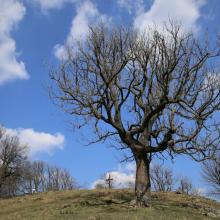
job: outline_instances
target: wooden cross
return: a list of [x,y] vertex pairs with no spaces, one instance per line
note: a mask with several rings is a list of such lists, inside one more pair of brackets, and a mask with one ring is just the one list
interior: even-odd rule
[[106,177],[106,180],[105,180],[108,186],[108,189],[111,189],[112,188],[113,178],[111,178],[110,173],[107,179]]

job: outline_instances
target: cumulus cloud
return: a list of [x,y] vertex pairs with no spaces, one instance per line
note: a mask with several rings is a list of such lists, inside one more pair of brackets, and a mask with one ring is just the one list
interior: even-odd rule
[[39,5],[43,11],[46,11],[50,9],[57,9],[61,8],[64,4],[74,2],[77,0],[26,0],[28,1]]
[[132,13],[133,7],[133,3],[132,5],[133,1],[131,0],[118,0],[117,2],[119,6],[120,7],[126,9],[129,13],[130,15]]
[[100,179],[96,180],[92,183],[91,188],[95,188],[97,184],[105,185],[106,184],[105,179],[106,179],[110,176],[113,180],[113,184],[114,188],[127,188],[134,187],[135,183],[135,163],[128,163],[128,164],[124,166],[120,165],[119,166],[117,170],[109,172],[108,171],[102,179]]
[[124,9],[130,14],[136,14],[143,13],[144,9],[144,0],[135,0],[137,1],[129,0],[117,0],[117,2],[118,6],[122,9]]
[[16,26],[23,18],[25,14],[25,8],[21,2],[14,0],[0,0],[0,85],[5,83],[6,82],[11,81],[17,79],[28,79],[29,77],[24,64],[23,62],[18,60],[18,58],[16,50],[16,45],[15,41],[11,36],[11,32]]
[[7,128],[6,131],[8,135],[16,135],[19,139],[21,144],[27,145],[30,149],[30,155],[33,156],[37,154],[38,153],[50,153],[57,149],[63,149],[65,140],[65,137],[60,133],[51,134],[49,133],[35,131],[34,129],[30,128],[26,129],[22,128],[16,129],[11,129]]
[[88,1],[85,1],[77,8],[77,12],[75,17],[73,18],[71,27],[70,32],[66,40],[65,45],[61,45],[59,44],[55,45],[54,49],[54,53],[57,58],[60,59],[65,59],[66,55],[66,47],[70,46],[74,47],[79,40],[84,40],[88,34],[89,30],[89,26],[101,21],[105,22],[109,22],[106,16],[100,13],[96,7],[91,1],[87,0]]
[[136,29],[143,30],[147,27],[156,25],[159,27],[165,23],[169,19],[180,22],[183,26],[185,30],[189,30],[198,31],[198,27],[197,22],[199,18],[201,15],[200,8],[205,4],[205,0],[165,0],[167,1],[161,0],[154,0],[154,1],[150,9],[136,16],[134,20],[134,26]]
[[[97,188],[95,187],[100,184],[101,185],[107,187],[107,184],[105,180],[109,178],[109,176],[113,179],[112,182],[114,188],[134,188],[135,186],[135,180],[136,166],[135,162],[130,162],[125,165],[120,164],[116,170],[110,171],[106,173],[105,174],[102,178],[95,180],[91,185],[91,189]],[[196,187],[195,189],[194,187],[192,193],[196,195],[206,195],[207,191],[207,189],[203,187],[199,187],[199,188]],[[176,182],[175,187],[174,189],[178,189],[179,185],[178,186],[178,182]],[[157,164],[152,163],[151,165],[151,169],[152,168]],[[177,180],[180,178],[181,178],[181,176],[177,176]]]

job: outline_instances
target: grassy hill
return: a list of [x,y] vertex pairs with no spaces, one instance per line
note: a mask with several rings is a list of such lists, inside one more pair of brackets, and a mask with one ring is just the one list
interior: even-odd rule
[[181,194],[171,193],[152,193],[152,208],[139,208],[131,207],[129,204],[133,196],[133,192],[130,190],[75,190],[71,191],[66,191],[42,193],[33,195],[29,195],[8,199],[4,199],[0,200],[0,219],[3,220],[60,220],[64,219],[79,220],[143,220],[154,219],[159,220],[196,219],[220,219],[220,204],[214,201],[200,197],[193,197]]

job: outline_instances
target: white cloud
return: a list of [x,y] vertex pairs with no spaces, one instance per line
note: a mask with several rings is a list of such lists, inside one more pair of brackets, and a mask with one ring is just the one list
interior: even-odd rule
[[120,8],[123,9],[128,10],[126,11],[130,14],[136,13],[135,14],[143,13],[144,7],[144,0],[135,0],[137,1],[129,0],[117,0],[117,3]]
[[194,32],[198,31],[198,27],[197,22],[199,18],[201,15],[200,10],[201,6],[205,4],[205,0],[165,0],[167,1],[161,0],[154,0],[154,1],[151,7],[148,11],[142,13],[136,16],[134,20],[134,27],[142,31],[143,30],[147,27],[157,25],[159,28],[165,21],[166,23],[169,19],[180,22],[186,30],[193,30]]
[[18,136],[19,139],[21,144],[27,145],[30,149],[30,155],[32,156],[37,154],[38,153],[49,153],[49,154],[56,149],[63,149],[65,140],[65,138],[62,134],[58,133],[53,134],[42,132],[35,131],[34,129],[30,128],[26,129],[22,128],[16,129],[11,129],[7,128],[6,131],[8,135],[14,135]]
[[207,189],[203,187],[198,188],[196,190],[198,195],[205,196],[207,192]]
[[132,2],[133,4],[133,0],[117,0],[117,2],[119,6],[119,7],[123,8],[127,10],[129,14],[131,14],[133,9],[133,6]]
[[78,41],[84,40],[88,34],[89,30],[89,26],[101,21],[105,22],[109,22],[106,16],[100,13],[96,7],[91,1],[87,0],[88,1],[84,1],[77,9],[77,12],[75,17],[73,18],[71,27],[70,32],[66,40],[65,45],[61,45],[59,44],[55,45],[54,49],[54,53],[57,58],[61,59],[65,59],[66,55],[66,46],[69,46],[74,47]]
[[44,11],[51,9],[57,9],[61,8],[64,4],[71,2],[70,3],[75,1],[77,0],[26,0],[32,3],[36,3],[40,5],[41,9]]
[[[135,162],[130,162],[125,165],[123,164],[119,164],[118,168],[116,170],[105,173],[105,175],[101,178],[94,181],[91,185],[91,189],[93,189],[95,188],[97,184],[101,184],[103,186],[107,187],[106,181],[105,180],[109,178],[109,174],[112,179],[113,179],[112,183],[114,188],[134,188],[135,186],[135,180],[136,166]],[[194,188],[192,193],[199,195],[205,195],[207,191],[207,189],[203,187],[198,187],[200,188]],[[174,190],[178,188],[178,184],[177,181]],[[151,163],[151,164],[151,168],[157,164]],[[177,179],[181,178],[180,177],[177,176]]]
[[11,36],[11,32],[16,26],[23,18],[25,14],[25,8],[21,2],[14,0],[0,0],[0,85],[6,82],[11,81],[17,79],[28,79],[29,77],[27,72],[26,71],[24,63],[22,61],[18,61],[16,50],[16,45],[15,41]]
[[105,185],[105,179],[106,179],[110,176],[113,180],[113,184],[114,188],[127,188],[134,187],[135,183],[135,163],[128,163],[128,164],[124,166],[120,165],[116,171],[107,172],[104,177],[103,179],[99,179],[94,181],[91,186],[91,188],[95,188],[96,185],[99,184]]

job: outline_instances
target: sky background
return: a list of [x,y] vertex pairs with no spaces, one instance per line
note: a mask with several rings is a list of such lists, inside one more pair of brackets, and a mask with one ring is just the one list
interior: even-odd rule
[[[48,76],[50,67],[57,64],[65,55],[64,44],[74,45],[76,41],[85,39],[88,33],[88,27],[102,21],[110,26],[117,25],[123,25],[142,30],[146,27],[155,23],[159,27],[170,18],[181,22],[185,30],[193,31],[199,37],[204,37],[207,30],[211,38],[220,31],[219,23],[220,19],[220,0],[94,0],[0,0],[0,95],[1,99],[0,110],[0,123],[6,127],[8,132],[19,136],[22,143],[29,144],[30,148],[29,156],[34,160],[42,160],[68,169],[83,187],[91,187],[92,183],[100,178],[101,174],[110,171],[116,171],[118,176],[125,179],[133,178],[134,165],[130,164],[119,164],[122,157],[122,152],[118,152],[107,144],[96,144],[87,148],[84,144],[84,137],[92,135],[89,129],[82,131],[73,130],[68,122],[70,118],[57,108],[49,98],[47,88],[50,82]],[[192,179],[196,187],[204,189],[208,187],[202,182],[200,175],[200,166],[186,157],[178,157],[172,161],[159,162],[171,168],[177,176],[184,175]]]

